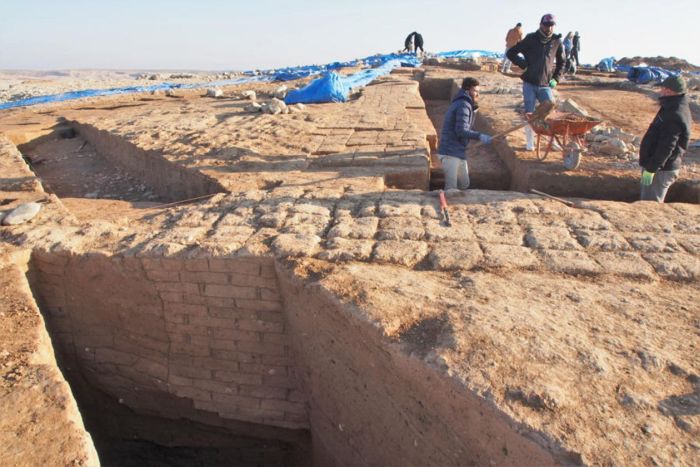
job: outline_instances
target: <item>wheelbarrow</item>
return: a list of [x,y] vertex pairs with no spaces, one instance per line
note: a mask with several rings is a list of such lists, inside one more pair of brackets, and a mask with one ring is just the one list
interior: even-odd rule
[[[585,135],[593,128],[602,122],[596,119],[573,113],[555,113],[545,119],[539,119],[531,121],[531,126],[536,134],[536,155],[539,160],[544,160],[552,149],[554,142],[558,143],[562,150],[564,167],[568,170],[573,170],[577,168],[583,155],[587,150]],[[542,137],[549,137],[544,152],[540,149]]]

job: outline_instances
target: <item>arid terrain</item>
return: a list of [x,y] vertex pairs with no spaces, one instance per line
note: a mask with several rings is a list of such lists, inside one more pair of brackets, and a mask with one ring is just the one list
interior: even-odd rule
[[[602,121],[584,140],[588,148],[575,170],[566,170],[557,148],[543,160],[525,149],[522,129],[469,152],[472,190],[446,192],[451,226],[446,225],[435,188],[440,188],[441,170],[435,157],[442,116],[464,75],[480,80],[483,97],[475,128],[494,135],[523,122],[519,77],[490,71],[494,64],[482,63],[480,70],[462,71],[445,67],[399,68],[352,94],[349,102],[292,106],[277,115],[258,111],[250,104],[271,102],[281,83],[262,83],[223,87],[221,97],[206,97],[206,88],[85,99],[0,111],[0,218],[24,202],[39,202],[40,212],[28,222],[0,227],[0,443],[0,464],[13,465],[135,465],[224,465],[234,457],[240,465],[475,465],[700,465],[700,147],[692,144],[666,204],[636,201],[640,184],[635,149],[658,108],[652,87],[633,85],[612,74],[585,72],[562,82],[556,92],[558,101]],[[700,92],[690,91],[694,144],[700,136]],[[309,79],[285,83],[291,90]],[[561,199],[535,195],[532,188]]]

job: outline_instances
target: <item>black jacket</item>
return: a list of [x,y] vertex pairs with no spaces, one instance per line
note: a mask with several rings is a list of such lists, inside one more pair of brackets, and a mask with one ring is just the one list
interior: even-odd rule
[[415,37],[414,42],[415,40],[415,45],[416,47],[420,47],[422,48],[424,44],[423,37],[422,35],[416,32],[415,34],[414,32]]
[[559,80],[565,61],[564,49],[561,40],[561,35],[553,35],[547,38],[539,31],[528,34],[525,38],[507,51],[507,59],[526,71],[521,76],[522,80],[537,86],[547,86],[551,79]]
[[661,107],[641,141],[639,155],[639,165],[650,172],[679,170],[681,165],[683,155],[687,149],[690,138],[690,130],[692,123],[688,100],[685,94],[681,95],[667,96],[659,98]]

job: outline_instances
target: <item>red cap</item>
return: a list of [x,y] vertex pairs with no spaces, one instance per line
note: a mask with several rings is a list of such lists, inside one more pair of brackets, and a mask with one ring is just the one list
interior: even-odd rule
[[543,24],[549,24],[554,25],[556,24],[556,20],[553,14],[546,14],[542,16],[540,23]]

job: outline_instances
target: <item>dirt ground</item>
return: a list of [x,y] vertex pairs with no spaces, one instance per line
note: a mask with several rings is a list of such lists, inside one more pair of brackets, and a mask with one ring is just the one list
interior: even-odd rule
[[[547,450],[572,452],[583,465],[697,465],[700,460],[700,368],[697,356],[700,343],[700,207],[695,204],[666,204],[576,200],[573,207],[520,192],[473,190],[447,193],[453,227],[445,227],[435,194],[420,189],[394,190],[386,182],[407,168],[424,174],[429,170],[430,140],[438,131],[429,117],[412,72],[403,70],[364,89],[347,104],[310,105],[300,113],[265,115],[246,111],[240,88],[227,88],[223,99],[206,98],[193,91],[176,97],[132,96],[75,102],[8,111],[0,114],[0,133],[25,149],[46,189],[58,196],[16,188],[32,178],[12,144],[3,142],[0,166],[4,172],[0,193],[3,213],[27,199],[47,200],[39,216],[29,224],[1,228],[1,241],[17,249],[174,258],[272,256],[293,266],[298,277],[331,293],[351,317],[379,328],[387,346],[399,345],[404,353],[470,391],[511,422],[512,429]],[[214,179],[227,190],[196,202],[164,207],[142,173],[129,173],[102,159],[98,148],[133,148],[184,170]],[[561,85],[559,97],[570,97],[587,110],[626,131],[641,135],[657,109],[647,92],[615,89],[579,80]],[[17,311],[18,282],[3,273],[2,340],[9,353],[1,355],[4,394],[22,394],[28,404],[51,412],[55,405],[14,390],[15,380],[29,381],[24,330],[41,328],[39,313],[23,315]],[[473,72],[483,83],[482,125],[495,133],[519,121],[520,94],[488,92],[500,88],[519,88],[519,79],[489,72]],[[636,163],[592,155],[576,172],[591,183],[601,174],[637,180]],[[69,122],[98,136],[37,141],[52,126]],[[560,160],[533,161],[534,156],[523,151],[524,138],[520,133],[507,137],[506,144],[517,160],[553,168]],[[686,178],[700,180],[698,150],[687,157]],[[426,66],[425,77],[461,77],[468,73]],[[262,99],[268,99],[275,85],[254,85]],[[32,443],[47,444],[36,432]],[[32,416],[20,413],[17,424]],[[16,423],[4,417],[3,427]]]

